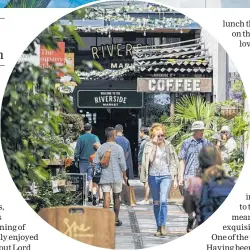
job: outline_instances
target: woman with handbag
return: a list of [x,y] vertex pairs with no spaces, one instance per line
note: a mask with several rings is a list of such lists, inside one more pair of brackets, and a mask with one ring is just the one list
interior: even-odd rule
[[141,175],[140,180],[144,183],[148,181],[150,188],[153,200],[153,206],[157,229],[155,236],[167,236],[165,227],[167,219],[167,203],[168,195],[173,179],[175,190],[178,186],[177,177],[179,161],[175,150],[171,143],[165,140],[165,127],[159,123],[154,123],[150,129],[150,141],[145,144],[142,160]]

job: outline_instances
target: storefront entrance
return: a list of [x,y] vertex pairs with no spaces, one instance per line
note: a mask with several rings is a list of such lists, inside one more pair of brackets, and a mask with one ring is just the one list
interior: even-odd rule
[[111,108],[109,109],[92,109],[86,110],[86,114],[92,124],[93,128],[93,133],[97,135],[100,139],[101,143],[104,143],[106,139],[105,136],[105,128],[110,127],[108,126],[114,127],[118,124],[123,125],[124,131],[124,136],[130,141],[134,171],[134,175],[137,176],[138,172],[137,162],[138,146],[138,122],[140,110],[138,109],[117,109]]

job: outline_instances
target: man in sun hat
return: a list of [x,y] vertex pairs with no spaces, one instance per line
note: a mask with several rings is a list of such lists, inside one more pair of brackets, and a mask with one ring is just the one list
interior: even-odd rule
[[230,162],[229,161],[231,156],[233,152],[237,149],[237,145],[235,140],[232,135],[231,130],[229,126],[222,126],[220,133],[222,141],[220,145],[221,154],[223,162],[224,163]]
[[[193,177],[197,175],[198,174],[199,164],[198,156],[202,148],[206,146],[210,146],[213,144],[203,137],[205,126],[203,121],[197,121],[192,124],[191,129],[193,133],[192,137],[189,138],[183,141],[180,152],[179,153],[180,164],[179,177],[179,185],[184,186],[184,193],[187,186],[187,180],[189,177]],[[187,232],[190,232],[194,223],[194,218],[193,213],[189,214],[188,215],[188,219]]]

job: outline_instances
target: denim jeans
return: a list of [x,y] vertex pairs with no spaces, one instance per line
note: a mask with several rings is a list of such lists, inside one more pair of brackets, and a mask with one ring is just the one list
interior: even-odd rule
[[[155,218],[157,226],[158,227],[164,226],[166,225],[167,215],[167,204],[168,194],[171,187],[172,181],[172,180],[171,176],[149,176],[148,181],[153,200],[153,206]],[[155,201],[158,201],[158,204],[155,204]]]
[[93,170],[89,163],[88,162],[80,161],[79,163],[80,173],[86,173],[87,175],[87,179],[88,181],[92,180],[93,176]]

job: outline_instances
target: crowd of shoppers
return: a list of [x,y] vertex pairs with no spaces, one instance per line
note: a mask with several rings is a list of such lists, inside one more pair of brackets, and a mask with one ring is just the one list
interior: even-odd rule
[[[187,233],[202,223],[216,210],[227,197],[234,185],[234,180],[227,175],[227,163],[230,157],[236,148],[236,143],[228,126],[223,126],[218,135],[214,136],[215,142],[213,143],[203,137],[205,128],[203,121],[197,121],[192,124],[191,130],[193,134],[191,137],[183,141],[178,156],[174,147],[166,138],[166,127],[158,122],[149,127],[142,126],[139,131],[140,143],[138,153],[138,171],[140,180],[144,185],[144,197],[142,201],[137,202],[138,205],[146,205],[152,203],[157,228],[155,236],[160,237],[167,235],[166,229],[168,210],[168,198],[171,187],[175,189],[182,187],[184,199],[183,206],[188,215],[187,228]],[[98,137],[92,133],[92,127],[88,122],[84,126],[84,133],[78,138],[75,149],[74,160],[81,173],[87,174],[88,180],[88,199],[93,205],[97,205],[97,200],[102,203],[104,208],[114,207],[117,227],[123,225],[119,219],[120,203],[120,196],[123,184],[128,185],[128,179],[132,178],[133,167],[131,153],[130,143],[123,133],[123,126],[119,124],[114,127],[109,127],[105,129],[106,142],[101,145]]]

